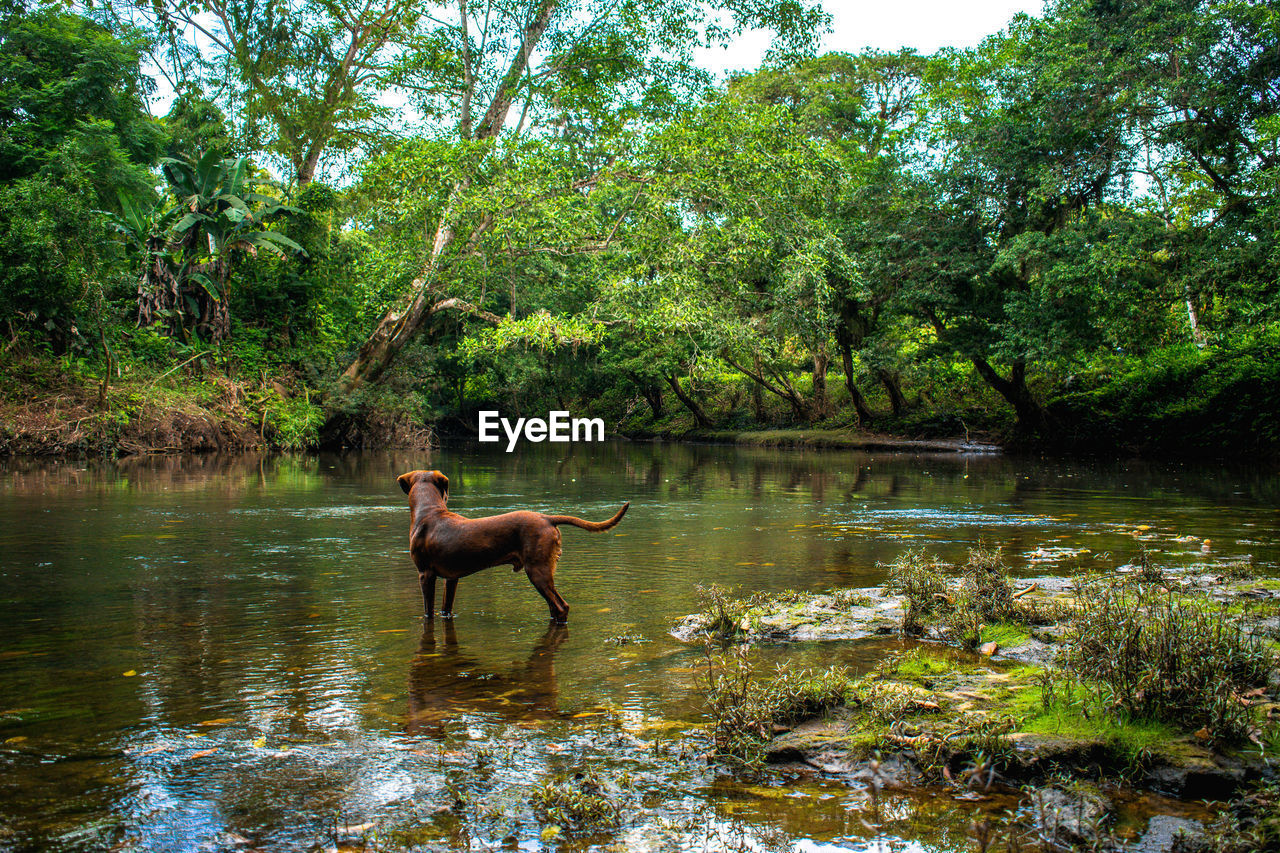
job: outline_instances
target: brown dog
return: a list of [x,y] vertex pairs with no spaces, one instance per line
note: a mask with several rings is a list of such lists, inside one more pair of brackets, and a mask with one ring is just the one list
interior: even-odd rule
[[525,570],[530,580],[548,604],[552,621],[566,623],[569,607],[554,587],[554,575],[561,550],[558,525],[569,524],[594,532],[607,530],[615,526],[627,511],[629,501],[609,520],[596,523],[565,515],[547,515],[530,511],[517,511],[485,518],[467,519],[447,509],[448,479],[442,472],[417,470],[402,474],[397,480],[409,499],[411,513],[410,552],[419,574],[426,619],[434,618],[435,578],[442,577],[446,579],[443,618],[451,618],[458,579],[496,565],[513,564],[515,571]]

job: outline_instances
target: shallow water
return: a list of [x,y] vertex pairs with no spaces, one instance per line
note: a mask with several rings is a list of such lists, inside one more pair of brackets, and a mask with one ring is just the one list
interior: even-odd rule
[[[527,803],[532,788],[557,774],[595,768],[627,806],[620,831],[546,844],[574,849],[620,844],[633,849],[968,850],[967,819],[1014,803],[959,804],[946,793],[877,799],[831,779],[782,779],[780,787],[726,774],[699,757],[701,652],[666,635],[671,622],[698,607],[694,585],[715,582],[751,591],[874,585],[884,579],[881,564],[908,547],[926,547],[953,559],[980,540],[1002,547],[1018,574],[1029,576],[1128,563],[1145,547],[1167,564],[1188,566],[1249,558],[1270,574],[1280,559],[1280,480],[1274,467],[1235,469],[1126,462],[1079,464],[990,456],[896,455],[622,443],[530,448],[513,455],[461,445],[426,454],[388,453],[309,457],[208,457],[84,463],[4,462],[0,479],[0,849],[307,849],[348,844],[490,848],[504,841],[531,850],[544,844]],[[415,573],[406,557],[407,509],[394,477],[417,467],[439,467],[451,477],[451,508],[470,516],[527,508],[603,519],[627,499],[633,506],[619,528],[600,535],[566,527],[557,586],[573,608],[568,628],[548,628],[545,604],[524,578],[502,566],[460,582],[456,621],[424,626]],[[842,663],[864,670],[899,644],[881,641],[762,649],[764,659],[794,665]]]

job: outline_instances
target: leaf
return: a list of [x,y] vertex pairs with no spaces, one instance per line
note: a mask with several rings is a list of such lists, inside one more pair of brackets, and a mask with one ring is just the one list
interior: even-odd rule
[[136,670],[131,669],[122,673],[122,677],[135,677],[137,674]]
[[175,232],[184,232],[197,225],[204,222],[208,219],[204,214],[197,212],[188,212],[174,228]]

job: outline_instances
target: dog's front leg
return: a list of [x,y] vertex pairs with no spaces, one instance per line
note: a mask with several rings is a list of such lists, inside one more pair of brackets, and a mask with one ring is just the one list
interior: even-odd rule
[[445,590],[444,607],[441,613],[442,618],[449,619],[454,618],[453,606],[458,583],[458,579],[454,578],[446,578],[445,585]]
[[424,617],[427,619],[434,619],[435,582],[436,578],[434,572],[429,572],[419,571],[420,584],[424,606]]

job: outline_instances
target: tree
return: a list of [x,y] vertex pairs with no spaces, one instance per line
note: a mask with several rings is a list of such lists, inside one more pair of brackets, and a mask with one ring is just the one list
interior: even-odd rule
[[926,111],[922,88],[926,61],[908,49],[893,54],[871,51],[858,55],[834,53],[776,68],[767,68],[732,81],[729,90],[738,96],[785,107],[813,140],[826,144],[842,160],[841,181],[827,214],[849,257],[845,273],[828,269],[833,334],[842,363],[845,384],[861,422],[875,417],[857,383],[856,356],[886,388],[895,416],[906,407],[898,378],[897,359],[879,333],[882,321],[892,316],[893,299],[900,287],[899,258],[892,258],[897,241],[899,194],[912,183],[912,169],[917,168]]
[[1015,409],[1018,428],[1025,433],[1050,431],[1047,416],[1027,382],[1035,357],[1024,336],[1005,334],[1018,326],[1015,318],[1030,311],[1087,311],[1087,305],[1066,300],[1038,285],[1039,265],[1031,252],[1061,231],[1088,226],[1088,213],[1120,195],[1134,154],[1124,89],[1102,75],[1088,57],[1088,45],[1054,22],[1020,17],[1002,34],[988,38],[977,50],[944,54],[931,70],[929,93],[937,120],[935,142],[939,150],[931,181],[941,194],[935,203],[919,211],[930,243],[946,249],[937,271],[914,283],[913,309],[932,327],[939,341],[972,362],[979,375]]
[[165,158],[161,168],[176,203],[161,215],[145,210],[122,196],[124,211],[119,224],[143,255],[138,291],[138,324],[143,327],[161,319],[167,320],[172,330],[185,338],[193,332],[217,343],[230,333],[229,282],[232,252],[255,254],[261,249],[281,255],[287,250],[301,251],[301,247],[290,238],[265,226],[272,217],[296,210],[269,196],[249,190],[251,167],[246,157],[222,159],[212,150],[196,162]]
[[[470,155],[438,198],[436,224],[423,250],[421,265],[405,299],[383,316],[335,385],[338,393],[349,393],[378,378],[431,315],[446,305],[471,311],[474,306],[450,292],[449,280],[459,260],[484,250],[496,221],[514,207],[529,205],[542,196],[587,192],[618,170],[612,168],[628,142],[627,125],[668,115],[707,79],[693,64],[693,49],[748,26],[767,26],[778,32],[783,48],[803,48],[826,18],[815,7],[797,2],[725,3],[717,8],[732,17],[731,27],[704,23],[705,8],[685,0],[603,0],[562,8],[559,0],[528,0],[493,18],[495,32],[484,29],[473,39],[469,6],[460,2],[456,29],[460,75],[433,90],[445,93],[433,102],[452,105],[451,93],[457,93],[455,134]],[[480,180],[491,191],[495,174],[514,159],[525,139],[537,139],[558,149],[553,174],[562,178],[559,186],[528,192],[512,182],[487,195],[502,201],[487,206],[472,193]],[[522,104],[513,128],[508,125],[514,104]],[[455,244],[458,234],[466,234],[459,251]]]
[[82,303],[114,278],[114,257],[98,248],[109,240],[104,210],[118,210],[117,191],[150,192],[149,166],[154,163],[166,139],[162,126],[147,114],[144,100],[150,84],[138,69],[142,42],[131,31],[115,36],[100,25],[79,16],[49,9],[23,10],[10,7],[0,20],[0,311],[7,319],[11,335],[24,327],[39,327],[61,347],[76,339]]

